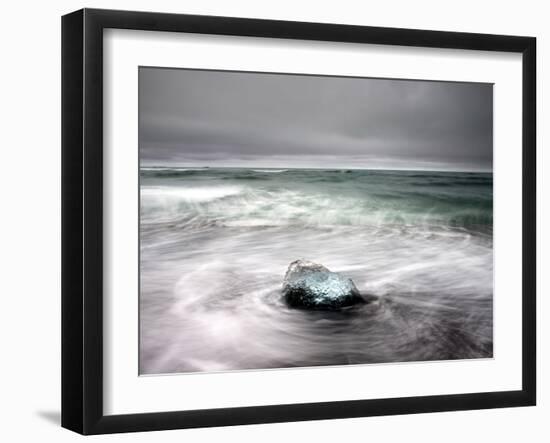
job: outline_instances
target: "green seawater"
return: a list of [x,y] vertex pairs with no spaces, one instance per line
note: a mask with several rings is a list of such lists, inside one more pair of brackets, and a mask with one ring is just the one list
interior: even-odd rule
[[193,169],[145,168],[141,170],[142,198],[145,202],[143,215],[146,220],[195,216],[235,226],[269,226],[274,223],[293,225],[378,225],[387,224],[452,226],[488,231],[493,227],[492,173],[346,170],[284,169]]
[[[149,167],[140,169],[140,372],[145,374],[258,369],[481,358],[493,356],[493,178],[491,173],[273,168],[185,168]],[[373,302],[336,312],[311,312],[289,308],[281,296],[281,285],[289,264],[298,259],[314,261],[352,280],[360,292],[372,298]]]

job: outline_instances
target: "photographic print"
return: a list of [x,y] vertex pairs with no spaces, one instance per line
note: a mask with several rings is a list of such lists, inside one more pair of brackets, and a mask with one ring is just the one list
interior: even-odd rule
[[140,244],[139,363],[140,375],[493,358],[493,84],[476,83],[145,67],[139,67]]

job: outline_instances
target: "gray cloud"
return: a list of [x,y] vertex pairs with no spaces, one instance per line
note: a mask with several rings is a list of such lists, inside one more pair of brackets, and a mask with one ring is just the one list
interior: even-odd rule
[[142,67],[139,72],[139,102],[140,152],[142,164],[169,165],[287,166],[318,167],[380,167],[479,170],[492,170],[492,84],[438,82],[314,76],[152,68]]

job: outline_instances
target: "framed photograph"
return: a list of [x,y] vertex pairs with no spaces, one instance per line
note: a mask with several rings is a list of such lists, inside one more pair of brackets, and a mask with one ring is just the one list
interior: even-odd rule
[[93,434],[536,405],[536,339],[535,38],[236,18],[83,9],[62,19],[62,271],[62,426],[83,434]]

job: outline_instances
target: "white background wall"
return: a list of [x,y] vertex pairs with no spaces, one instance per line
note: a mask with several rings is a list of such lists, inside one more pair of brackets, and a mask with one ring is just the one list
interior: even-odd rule
[[550,194],[543,172],[550,173],[550,157],[543,153],[545,125],[550,119],[548,90],[543,83],[550,75],[550,28],[544,1],[469,1],[451,2],[420,0],[413,1],[357,2],[342,0],[329,2],[302,0],[288,1],[206,0],[187,2],[120,0],[86,2],[54,0],[48,2],[12,1],[2,4],[0,90],[0,366],[0,439],[7,442],[30,441],[72,441],[84,438],[59,427],[60,395],[60,16],[82,7],[141,10],[387,26],[536,36],[538,40],[539,250],[539,403],[538,407],[299,423],[119,435],[95,437],[93,441],[226,441],[253,442],[308,441],[327,442],[336,440],[449,442],[478,441],[550,441],[550,384],[546,379],[550,369],[548,345],[550,326],[544,314],[550,306],[545,297],[550,285],[550,235],[541,229],[549,220],[550,203],[541,198]]

